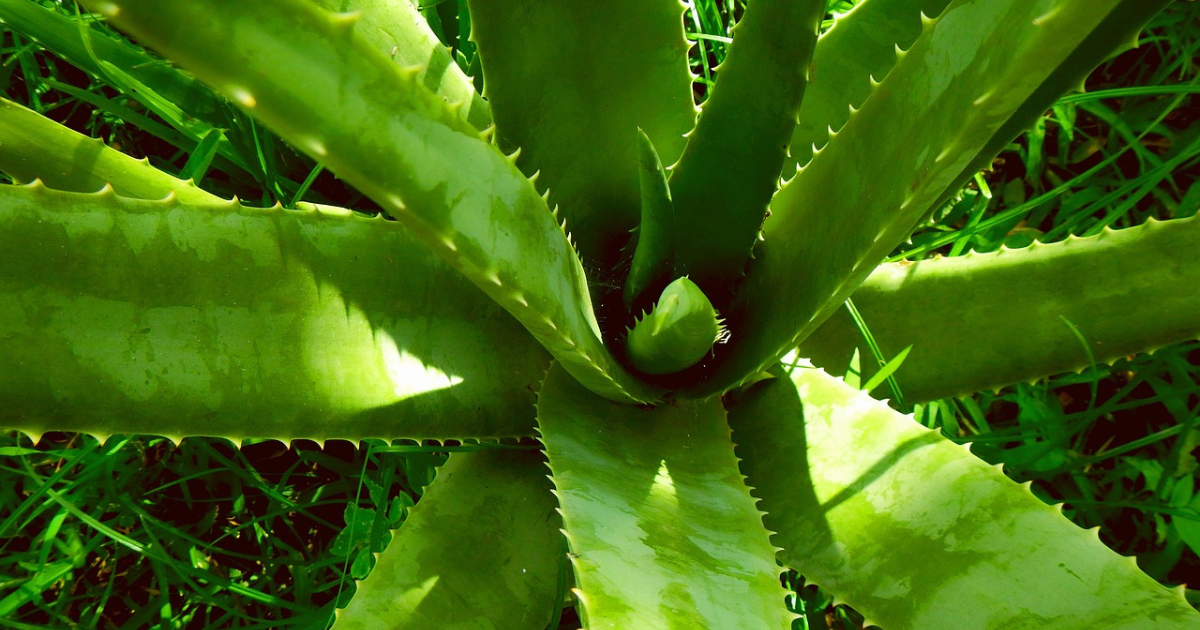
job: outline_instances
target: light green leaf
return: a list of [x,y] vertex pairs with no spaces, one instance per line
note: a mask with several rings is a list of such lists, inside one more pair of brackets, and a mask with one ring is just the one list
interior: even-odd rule
[[[328,208],[299,211],[249,209],[232,202],[208,205],[133,200],[106,194],[62,193],[39,187],[1,186],[0,191],[0,250],[23,254],[0,258],[0,391],[2,424],[37,435],[47,430],[78,430],[100,435],[138,432],[179,438],[190,435],[290,438],[495,438],[528,435],[533,431],[532,388],[550,359],[514,320],[421,246],[400,225]],[[404,273],[381,276],[379,269],[400,268]],[[429,296],[440,297],[432,311]]]
[[[1021,249],[880,266],[854,294],[854,303],[871,326],[872,335],[884,354],[896,353],[911,344],[914,349],[894,375],[908,402],[955,396],[1086,368],[1095,360],[1109,362],[1128,355],[1200,336],[1200,266],[1193,264],[1200,256],[1200,220],[1194,217],[1162,222],[1152,219],[1142,226]],[[837,312],[801,345],[801,353],[834,374],[844,373],[856,348],[866,355],[868,349],[847,313]],[[1061,317],[1076,327],[1088,345],[1086,351]],[[868,360],[864,373],[877,374],[877,367]]]
[[558,602],[557,584],[562,554],[560,527],[542,456],[535,452],[491,449],[477,452],[452,454],[376,565],[345,610],[340,611],[333,630],[423,630],[433,628],[453,630],[543,630]]
[[723,298],[731,283],[743,275],[771,199],[776,192],[788,142],[794,130],[811,69],[810,65],[819,27],[826,8],[826,0],[756,0],[749,4],[734,29],[729,54],[721,64],[717,82],[705,103],[679,162],[672,168],[670,184],[677,216],[676,275],[687,275],[717,299]]
[[890,250],[899,244],[993,135],[1054,70],[1117,6],[1120,0],[994,0],[987,2],[956,0],[935,20],[924,20],[922,33],[841,130],[773,199],[756,260],[727,317],[733,336],[738,339],[707,384],[696,388],[696,395],[721,391],[770,365],[810,334],[846,300]]
[[466,76],[410,1],[404,0],[314,0],[318,4],[331,12],[340,13],[358,12],[362,17],[361,34],[375,50],[389,56],[400,67],[419,68],[416,79],[459,109],[460,116],[481,131],[492,124],[489,105],[475,90],[470,77]]
[[94,193],[109,184],[121,196],[160,200],[172,193],[179,201],[197,203],[220,203],[219,198],[202,190],[190,182],[178,179],[155,168],[144,160],[137,160],[107,146],[100,140],[87,137],[7,99],[0,99],[0,169],[19,183],[29,183],[38,178],[49,187],[58,190],[86,193]]
[[784,546],[783,560],[888,630],[1031,629],[1182,629],[1198,627],[1200,617],[1177,591],[1168,590],[1140,571],[1135,562],[1104,547],[1094,531],[1083,531],[1062,516],[1060,509],[1049,506],[962,447],[818,369],[801,364],[784,377],[757,386],[731,407],[730,420],[749,483],[761,499],[768,528],[779,532],[772,541]]
[[722,407],[717,399],[696,403],[662,404],[654,408],[626,406],[609,402],[583,389],[561,367],[553,366],[539,394],[538,421],[554,481],[574,566],[586,626],[595,629],[740,628],[789,628],[793,615],[785,609],[775,558],[758,511],[739,473]]
[[1176,516],[1172,518],[1172,523],[1184,542],[1192,549],[1193,553],[1200,554],[1200,517],[1195,518],[1180,516]]
[[[358,16],[327,13],[306,0],[258,0],[246,3],[205,0],[162,2],[155,0],[96,0],[90,3],[103,15],[220,90],[247,112],[375,201],[423,243],[521,322],[575,377],[606,397],[624,401],[653,401],[662,393],[628,374],[603,345],[581,261],[533,184],[515,167],[515,158],[503,155],[453,107],[419,81],[417,69],[401,69],[354,31]],[[228,40],[254,41],[254,55],[227,44]]]

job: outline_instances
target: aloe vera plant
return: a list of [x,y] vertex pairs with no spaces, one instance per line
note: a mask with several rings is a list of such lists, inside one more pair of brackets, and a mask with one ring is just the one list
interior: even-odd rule
[[[817,38],[824,0],[752,0],[702,110],[693,106],[680,3],[674,0],[468,2],[486,88],[480,95],[410,4],[375,0],[90,0],[88,8],[188,72],[150,63],[122,39],[69,37],[74,26],[23,0],[3,0],[2,19],[124,89],[160,94],[156,112],[239,169],[215,116],[223,96],[376,202],[395,222],[317,203],[261,209],[213,195],[8,102],[0,106],[0,168],[25,185],[0,186],[0,423],[36,436],[48,431],[292,439],[539,440],[542,450],[486,450],[454,454],[335,623],[336,628],[544,628],[560,604],[560,567],[569,560],[581,615],[588,628],[787,628],[792,621],[779,580],[782,567],[796,568],[886,628],[1189,628],[1200,622],[1179,589],[1168,591],[991,465],[809,362],[840,370],[858,340],[833,314],[853,292],[891,337],[914,346],[896,377],[911,400],[966,393],[1081,367],[1085,358],[1064,319],[1084,334],[1096,361],[1195,337],[1200,328],[1200,219],[1179,219],[1016,250],[907,264],[880,264],[926,215],[1168,3],[1158,0],[867,0]],[[928,317],[927,301],[959,306],[956,316],[972,325],[995,323],[996,338],[964,343]]]

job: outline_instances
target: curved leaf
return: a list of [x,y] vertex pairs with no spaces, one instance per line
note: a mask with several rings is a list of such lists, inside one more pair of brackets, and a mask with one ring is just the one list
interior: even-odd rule
[[793,132],[805,90],[818,28],[825,13],[826,0],[754,0],[733,30],[734,38],[728,56],[720,66],[717,82],[705,103],[679,162],[672,169],[670,184],[676,212],[676,275],[686,275],[715,297],[729,290],[729,283],[742,276],[761,228],[769,201],[776,192],[789,138]]
[[476,91],[470,78],[466,76],[417,10],[409,1],[383,0],[313,0],[327,10],[340,13],[359,12],[362,17],[362,23],[358,30],[374,49],[391,57],[399,66],[419,68],[415,79],[459,109],[460,116],[481,131],[492,124],[489,105]]
[[[533,387],[550,357],[510,317],[424,249],[401,226],[335,209],[296,211],[248,209],[233,202],[203,206],[125,199],[112,195],[63,193],[35,187],[0,187],[0,251],[21,253],[0,260],[0,424],[38,435],[47,430],[78,430],[100,435],[135,432],[180,437],[193,435],[284,438],[499,438],[531,434]],[[404,273],[380,276],[379,269],[402,268]]]
[[727,317],[738,342],[719,362],[716,372],[695,394],[719,392],[765,369],[819,326],[905,236],[993,135],[1118,4],[1120,0],[997,0],[989,2],[954,1],[936,20],[925,20],[923,33],[835,137],[776,195],[756,261]]
[[586,626],[593,629],[740,628],[789,628],[794,615],[787,611],[772,548],[753,501],[739,474],[720,400],[645,408],[616,404],[593,395],[557,366],[552,367],[538,395],[538,421],[561,508]]
[[909,49],[922,30],[922,16],[938,16],[951,0],[862,0],[846,13],[836,17],[834,24],[818,39],[813,56],[813,78],[805,93],[802,112],[791,138],[788,158],[781,172],[786,180],[795,175],[797,167],[805,164],[812,158],[814,147],[825,146],[831,131],[841,129],[851,115],[852,108],[860,107],[872,91],[872,79],[882,79],[897,62],[896,48]]
[[26,183],[39,179],[51,189],[92,194],[109,184],[119,195],[144,199],[159,200],[173,194],[178,201],[186,203],[219,203],[221,199],[200,189],[193,182],[178,179],[151,166],[147,160],[137,160],[107,146],[101,140],[87,137],[13,102],[0,97],[0,170],[19,182]]
[[1200,615],[1187,604],[1180,590],[1170,591],[1140,571],[1133,559],[1119,556],[1101,544],[1094,530],[1084,531],[997,470],[938,434],[819,369],[802,364],[779,377],[756,386],[730,410],[730,421],[749,483],[767,511],[767,526],[779,532],[772,541],[783,546],[782,559],[888,630],[1035,629],[1182,629],[1198,627]]
[[652,143],[643,131],[638,129],[639,151],[639,179],[641,195],[641,210],[640,221],[633,240],[634,252],[624,291],[624,301],[627,309],[633,312],[635,303],[644,303],[646,290],[669,281],[674,255],[673,239],[675,235],[674,212],[665,170]]
[[521,150],[518,162],[527,174],[539,172],[538,187],[549,192],[549,203],[558,208],[587,263],[603,269],[616,263],[616,253],[639,222],[639,196],[637,128],[645,130],[666,165],[677,159],[695,119],[682,18],[683,6],[676,0],[609,0],[598,4],[571,0],[470,0],[473,40],[477,42],[485,78],[485,93],[491,105],[497,128],[497,143],[506,151]]
[[686,276],[669,284],[664,290],[651,311],[638,320],[628,334],[627,347],[631,363],[638,369],[649,374],[673,374],[694,365],[710,352],[721,335],[720,321],[711,303],[701,289]]
[[[96,77],[104,77],[106,72],[98,61],[102,60],[153,89],[155,93],[185,111],[189,116],[212,123],[222,119],[222,99],[200,82],[127,42],[107,29],[86,25],[81,28],[77,20],[52,9],[27,0],[0,0],[0,19],[15,30],[38,42],[79,68]],[[94,56],[88,52],[88,45],[93,50]],[[81,36],[86,33],[87,43]]]
[[[1200,218],[1161,222],[1153,220],[1141,226],[1052,244],[1036,244],[1024,249],[880,266],[854,294],[854,302],[884,354],[890,356],[911,344],[912,350],[894,375],[907,401],[914,402],[964,394],[1087,367],[1093,359],[1104,362],[1200,336],[1200,265]],[[820,366],[840,374],[846,369],[856,346],[865,357],[868,351],[850,317],[838,312],[801,344],[801,354]],[[862,376],[867,379],[878,368],[864,364]],[[1088,347],[1083,347],[1071,327],[1084,337]]]
[[[660,392],[626,373],[605,349],[593,310],[583,269],[574,250],[530,181],[443,100],[418,81],[416,69],[403,71],[354,32],[355,15],[330,15],[306,0],[260,0],[245,3],[220,0],[93,0],[91,7],[216,87],[283,137],[379,203],[426,245],[517,318],[577,379],[604,396],[623,401],[653,401]],[[245,46],[229,46],[228,41],[254,42]]]
[[392,541],[369,576],[359,584],[350,605],[339,611],[333,630],[424,630],[434,628],[470,630],[544,630],[558,602],[559,563],[566,562],[555,504],[541,453],[487,449],[479,452],[452,454]]

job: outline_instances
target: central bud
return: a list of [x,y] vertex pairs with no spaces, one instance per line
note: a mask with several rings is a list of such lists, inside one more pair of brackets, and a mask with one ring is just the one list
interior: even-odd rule
[[698,363],[712,348],[724,332],[722,323],[708,298],[698,286],[686,277],[681,277],[670,283],[663,291],[650,313],[642,316],[627,335],[627,347],[629,358],[635,368],[647,374],[662,375],[678,372]]

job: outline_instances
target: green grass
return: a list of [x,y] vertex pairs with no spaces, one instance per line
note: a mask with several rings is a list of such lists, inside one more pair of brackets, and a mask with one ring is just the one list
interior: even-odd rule
[[[101,443],[85,435],[47,434],[34,444],[27,435],[0,434],[0,628],[326,628],[336,603],[346,601],[404,516],[453,445],[254,442],[236,446],[221,440],[190,438],[177,445],[155,436],[114,436]],[[915,419],[965,443],[1052,503],[1065,502],[1065,513],[1083,527],[1100,526],[1102,540],[1122,554],[1137,554],[1142,568],[1163,583],[1200,585],[1200,465],[1200,342],[1189,342],[1041,382],[915,406]],[[1200,67],[1200,3],[1179,3],[1155,20],[1139,47],[1110,61],[1089,79],[1089,93],[1069,96],[915,233],[894,258],[950,256],[1061,239],[1160,218],[1189,216],[1200,206]],[[223,135],[189,125],[169,110],[125,96],[113,76],[91,76],[5,28],[0,80],[8,97],[173,173],[190,175],[211,192],[266,204],[307,199],[376,212],[378,208],[225,103],[221,105],[229,127]],[[696,0],[685,13],[699,102],[711,85],[744,1]],[[430,3],[423,12],[467,72],[482,83],[463,0]],[[806,614],[797,628],[858,628],[861,618],[795,574],[788,574],[795,609]],[[556,627],[577,628],[577,619],[568,608]],[[894,382],[877,390],[895,400]],[[830,6],[839,12],[852,4],[839,0]],[[888,362],[882,354],[860,360]]]

